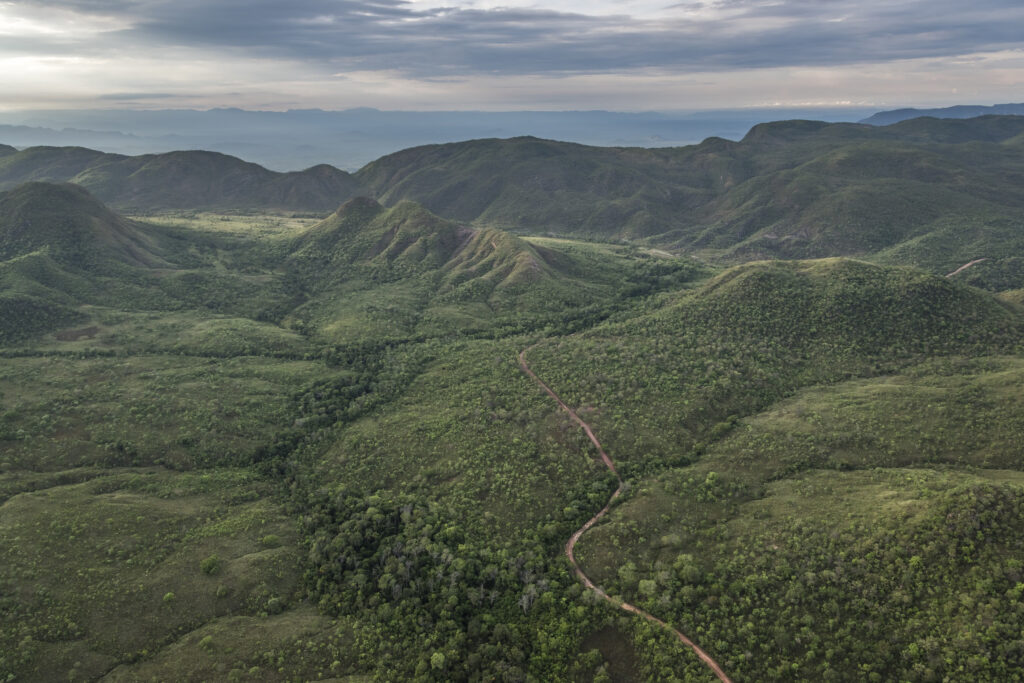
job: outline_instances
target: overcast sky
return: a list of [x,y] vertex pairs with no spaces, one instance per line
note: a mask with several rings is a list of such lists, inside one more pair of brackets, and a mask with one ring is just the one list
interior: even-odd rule
[[385,109],[538,109],[683,110],[733,107],[858,105],[880,107],[1024,101],[1024,3],[1017,0],[591,0],[113,0],[0,0],[0,108],[204,108],[228,106],[256,109],[379,107]]

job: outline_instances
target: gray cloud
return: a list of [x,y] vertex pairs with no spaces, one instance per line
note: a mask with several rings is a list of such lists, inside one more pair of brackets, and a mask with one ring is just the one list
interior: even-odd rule
[[181,97],[181,94],[177,94],[153,92],[152,93],[144,92],[129,92],[125,93],[111,93],[98,95],[96,99],[103,100],[121,101],[136,100],[167,99]]
[[493,73],[497,75],[619,72],[641,68],[700,71],[786,66],[832,66],[903,59],[951,56],[1023,47],[1024,7],[1016,0],[864,0],[855,3],[848,0],[724,0],[703,6],[721,14],[688,12],[696,3],[677,3],[678,15],[659,20],[598,16],[538,9],[481,10],[439,7],[420,11],[402,0],[60,0],[24,0],[13,5],[54,7],[123,19],[131,28],[106,34],[112,47],[195,48],[232,51],[247,56],[303,61],[319,72],[390,69],[419,78]]

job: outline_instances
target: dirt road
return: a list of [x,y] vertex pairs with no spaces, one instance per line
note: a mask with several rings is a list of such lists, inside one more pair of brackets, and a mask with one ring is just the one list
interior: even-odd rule
[[531,370],[526,360],[526,354],[533,346],[521,351],[518,358],[521,369],[539,385],[585,432],[596,448],[604,464],[615,476],[618,482],[618,486],[605,506],[570,537],[565,547],[565,552],[573,567],[577,577],[586,588],[594,592],[608,602],[623,610],[637,615],[672,632],[681,642],[692,650],[712,671],[724,683],[732,683],[724,671],[709,655],[681,632],[649,613],[631,604],[620,601],[610,596],[584,573],[574,557],[575,546],[581,536],[607,513],[613,501],[620,496],[623,490],[623,481],[616,469],[612,460],[606,453],[589,425]]

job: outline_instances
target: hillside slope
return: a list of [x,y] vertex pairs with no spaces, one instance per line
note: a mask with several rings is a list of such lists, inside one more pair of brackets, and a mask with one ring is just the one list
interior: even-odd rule
[[321,329],[332,336],[404,336],[534,327],[546,320],[564,321],[589,315],[591,308],[600,303],[635,295],[663,280],[679,283],[696,276],[704,270],[687,259],[660,259],[645,254],[631,255],[620,249],[535,243],[494,228],[472,227],[442,219],[415,203],[406,201],[388,209],[370,198],[356,198],[343,205],[337,212],[294,240],[281,268],[301,285],[306,302],[287,318],[292,324]]
[[[385,157],[361,169],[355,176],[386,203],[412,198],[442,216],[531,233],[549,232],[605,238],[641,238],[738,260],[873,254],[942,231],[941,244],[958,247],[956,256],[910,244],[901,256],[906,261],[938,270],[955,261],[999,223],[1022,223],[1024,197],[1019,189],[1024,170],[1018,142],[1024,130],[1024,117],[986,117],[964,121],[922,119],[880,128],[865,125],[794,121],[758,125],[738,144],[714,138],[692,147],[656,150],[593,148],[534,139],[488,140],[416,148]],[[967,233],[973,237],[956,245],[949,232]]]
[[671,461],[675,454],[705,440],[718,422],[763,408],[800,386],[886,372],[919,358],[996,348],[1010,350],[1019,347],[1024,323],[1020,310],[988,294],[921,271],[879,266],[846,258],[809,261],[756,262],[730,268],[661,310],[613,325],[595,328],[577,340],[531,351],[536,370],[552,379],[552,387],[572,405],[604,405],[593,421],[610,451],[617,451],[628,468],[630,452],[655,461]]
[[28,181],[70,182],[83,186],[103,201],[123,210],[156,211],[169,209],[210,210],[278,210],[326,212],[357,193],[357,184],[348,173],[326,165],[318,165],[300,172],[278,173],[224,154],[200,151],[185,151],[132,157],[99,152],[82,148],[33,147],[0,156],[0,190]]
[[[1021,275],[1019,259],[979,263],[951,277],[848,259],[750,262],[721,271],[648,247],[512,234],[489,225],[449,221],[412,202],[354,198],[317,225],[274,231],[150,225],[119,218],[79,187],[31,184],[0,195],[0,435],[0,586],[0,679],[243,679],[528,680],[699,680],[707,671],[680,643],[584,594],[563,557],[566,541],[607,503],[616,485],[583,432],[517,365],[517,354],[529,346],[530,365],[596,432],[624,480],[623,493],[575,547],[580,566],[612,597],[625,599],[695,638],[735,680],[1009,680],[1022,665],[1019,637],[1024,496],[1021,453],[1024,314],[1011,293],[999,299],[960,281],[1004,288]],[[822,157],[820,138],[855,140],[863,128],[800,123],[763,129],[749,142],[765,151],[757,165],[736,152],[746,144],[714,141],[688,151],[736,182],[808,164],[815,174],[871,175],[857,155]],[[890,166],[912,180],[942,174],[941,163],[893,154]],[[698,189],[700,176],[684,165],[676,177]],[[651,169],[672,159],[638,152]]]
[[[207,315],[237,315],[274,320],[288,304],[289,294],[276,273],[261,272],[267,259],[262,253],[268,248],[216,233],[188,231],[129,220],[112,211],[78,185],[31,182],[0,194],[0,342],[27,341],[71,325],[108,318],[111,311],[143,313],[157,311],[166,316],[173,310],[201,309]],[[179,338],[163,338],[157,346],[170,346],[193,335],[179,331]],[[206,330],[199,338],[226,334],[205,324]],[[239,323],[249,334],[254,324]],[[145,313],[128,328],[144,322]]]
[[82,188],[71,184],[58,185],[35,181],[0,194],[0,261],[22,256],[44,248],[54,260],[64,265],[90,270],[115,262],[137,266],[166,265],[157,253],[161,250],[155,238],[145,232],[143,227],[112,212]]
[[862,123],[873,125],[887,125],[901,121],[920,117],[951,118],[961,119],[989,115],[1024,115],[1024,103],[1009,103],[989,106],[979,105],[958,105],[949,107],[924,109],[908,108],[878,112],[860,121]]
[[603,148],[531,138],[488,139],[413,148],[383,157],[351,175],[325,165],[284,175],[220,154],[199,151],[126,158],[78,148],[32,148],[0,156],[0,188],[35,178],[80,183],[116,207],[144,212],[174,209],[329,211],[353,196],[369,195],[390,207],[408,199],[451,221],[536,235],[564,235],[605,240],[640,240],[734,262],[765,258],[876,257],[883,262],[913,265],[945,273],[974,258],[1012,256],[1021,250],[1024,221],[1024,156],[1024,116],[986,116],[970,119],[919,118],[881,127],[859,124],[789,121],[757,125],[739,143],[712,137],[698,145],[676,148]]
[[[576,556],[587,575],[610,594],[642,607],[692,636],[737,680],[847,680],[846,671],[873,672],[878,679],[923,680],[972,665],[977,679],[998,680],[1022,660],[1003,646],[1020,608],[1001,597],[1019,579],[1003,562],[1019,555],[1024,515],[1019,437],[1022,427],[1019,391],[1022,313],[993,296],[922,272],[831,258],[823,261],[752,263],[729,269],[656,312],[593,328],[582,335],[543,343],[530,351],[532,368],[570,405],[580,407],[624,478],[634,482],[635,495],[610,510],[610,519],[581,538]],[[984,626],[975,626],[971,611],[949,613],[949,594],[992,606]],[[702,665],[675,661],[666,652],[663,666],[686,666],[687,676],[702,676]],[[924,642],[945,652],[945,661],[917,652]],[[957,648],[938,646],[952,629],[960,633]],[[993,584],[958,581],[963,575],[993,577]],[[973,533],[984,543],[964,545]],[[984,357],[1018,353],[1013,359]]]

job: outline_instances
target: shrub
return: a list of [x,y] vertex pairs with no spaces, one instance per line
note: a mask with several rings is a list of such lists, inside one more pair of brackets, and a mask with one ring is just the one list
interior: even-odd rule
[[214,554],[200,561],[200,567],[203,572],[208,575],[213,575],[219,572],[221,564],[218,556]]

